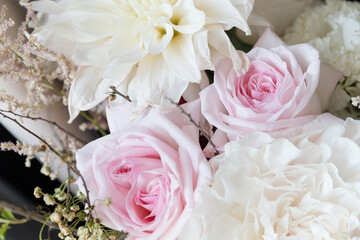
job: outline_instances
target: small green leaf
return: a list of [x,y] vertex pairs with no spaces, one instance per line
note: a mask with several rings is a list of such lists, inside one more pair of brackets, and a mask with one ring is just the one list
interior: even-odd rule
[[16,220],[16,219],[10,210],[5,208],[0,208],[1,217],[2,217],[6,219],[12,220]]
[[239,50],[246,52],[249,52],[252,48],[253,46],[244,42],[237,37],[236,32],[236,28],[233,28],[227,31],[226,32],[230,40],[236,49]]
[[7,232],[8,226],[9,225],[7,222],[6,224],[2,224],[0,230],[0,240],[5,240],[6,230]]

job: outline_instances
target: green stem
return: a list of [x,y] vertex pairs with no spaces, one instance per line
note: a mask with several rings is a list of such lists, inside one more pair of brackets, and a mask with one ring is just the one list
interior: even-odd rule
[[28,220],[26,218],[22,219],[16,219],[12,220],[0,218],[0,223],[16,224],[22,224],[27,222]]
[[42,234],[47,222],[49,221],[49,216],[43,224],[40,230],[39,235],[39,240],[42,240]]
[[[24,58],[19,55],[16,51],[9,47],[7,47],[8,51],[15,55],[17,58],[23,62],[24,62]],[[36,69],[32,66],[28,66],[30,69],[36,73],[37,73]],[[1,46],[2,45],[6,45],[5,44],[3,41],[0,41]]]
[[46,83],[42,83],[41,85],[56,92],[58,95],[63,96],[64,96],[64,93],[58,89],[55,87],[57,86],[55,86],[45,78],[43,76],[42,80]]
[[80,115],[84,117],[87,120],[94,124],[98,129],[98,130],[102,136],[106,136],[107,134],[98,123],[95,119],[91,118],[89,115],[84,112],[80,112]]

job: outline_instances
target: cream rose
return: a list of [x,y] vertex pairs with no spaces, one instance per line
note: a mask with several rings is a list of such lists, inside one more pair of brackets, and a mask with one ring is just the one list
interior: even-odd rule
[[225,153],[210,160],[215,173],[213,185],[204,191],[195,211],[183,230],[182,239],[207,239],[348,239],[360,226],[360,122],[349,119],[344,124],[336,124],[288,139],[275,139],[264,133],[253,133],[240,140],[225,145]]

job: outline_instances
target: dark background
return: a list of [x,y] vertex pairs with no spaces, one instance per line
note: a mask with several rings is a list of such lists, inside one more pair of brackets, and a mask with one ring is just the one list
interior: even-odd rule
[[[32,160],[32,166],[29,168],[25,167],[25,158],[13,152],[0,152],[0,199],[19,206],[26,207],[31,210],[35,210],[34,207],[38,205],[44,205],[42,199],[36,199],[33,194],[33,189],[37,186],[43,189],[44,192],[53,193],[54,189],[61,184],[57,181],[51,181],[49,177],[45,176],[40,173],[41,165],[36,158]],[[34,221],[31,221],[27,223],[19,225],[11,225],[11,229],[6,233],[6,240],[35,240],[39,239],[39,234],[42,224]],[[9,141],[15,142],[16,140],[0,123],[0,142]],[[58,239],[56,230],[51,235],[51,239]],[[43,239],[47,239],[47,230],[46,228],[43,234]],[[23,218],[19,216],[18,218]]]

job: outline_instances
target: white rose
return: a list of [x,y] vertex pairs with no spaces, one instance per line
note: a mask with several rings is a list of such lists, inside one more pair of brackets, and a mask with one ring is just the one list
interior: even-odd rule
[[360,226],[360,122],[349,119],[343,124],[337,124],[288,139],[275,139],[264,133],[252,133],[239,140],[225,145],[225,153],[210,160],[215,173],[213,185],[204,191],[191,218],[183,230],[182,239],[209,239],[322,239],[349,239]]
[[40,27],[35,30],[33,34],[43,45],[67,56],[79,67],[76,78],[72,84],[69,94],[69,104],[70,120],[74,119],[78,114],[80,110],[87,110],[93,107],[105,99],[111,85],[116,86],[121,93],[127,95],[141,107],[149,105],[158,106],[170,105],[169,98],[177,102],[186,89],[189,83],[199,83],[201,79],[200,70],[213,69],[218,60],[225,56],[231,58],[238,67],[237,71],[241,73],[246,72],[249,64],[248,60],[245,55],[238,55],[224,31],[236,27],[250,34],[246,20],[251,12],[254,0],[160,0],[154,1],[146,0],[142,1],[128,0],[121,1],[107,0],[60,0],[56,2],[45,0],[32,2],[33,9],[45,14]]

